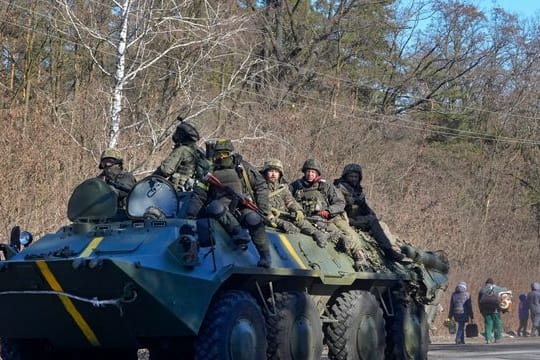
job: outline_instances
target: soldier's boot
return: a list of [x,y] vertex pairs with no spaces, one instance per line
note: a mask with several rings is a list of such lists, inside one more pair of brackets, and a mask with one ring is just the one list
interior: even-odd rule
[[384,255],[393,261],[405,263],[411,263],[412,259],[409,258],[404,254],[395,250],[391,247],[387,248],[382,248]]
[[239,226],[236,226],[232,231],[231,237],[234,243],[242,250],[246,250],[250,241],[251,241],[251,237],[249,232],[248,229],[243,228]]
[[271,264],[271,260],[270,253],[265,251],[260,253],[260,258],[257,265],[258,267],[269,268],[270,268]]
[[353,267],[356,271],[368,271],[371,267],[368,261],[364,255],[359,244],[354,242],[348,238],[344,239],[344,243],[354,262]]
[[328,244],[329,239],[331,234],[318,230],[312,234],[312,235],[318,246],[322,248],[325,248]]

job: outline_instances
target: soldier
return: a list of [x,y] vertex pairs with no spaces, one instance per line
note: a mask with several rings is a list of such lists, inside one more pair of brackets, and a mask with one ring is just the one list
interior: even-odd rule
[[101,179],[111,186],[118,195],[118,208],[126,208],[126,199],[129,192],[136,182],[135,177],[130,173],[123,170],[123,159],[120,151],[114,148],[108,148],[102,152],[100,159],[99,167],[102,171],[97,177]]
[[[212,174],[219,184],[208,181],[202,182],[195,187],[192,199],[187,210],[187,216],[195,218],[204,205],[207,204],[206,211],[208,215],[217,219],[231,236],[234,242],[243,248],[250,239],[245,233],[241,225],[247,228],[259,253],[260,259],[257,266],[268,268],[271,264],[269,245],[265,232],[265,228],[261,214],[268,214],[268,220],[273,220],[269,210],[268,189],[266,182],[259,172],[251,165],[242,159],[240,155],[235,153],[233,145],[230,139],[218,139],[214,147],[213,152],[214,170]],[[250,208],[234,194],[238,194],[254,202],[258,207],[257,212]]]
[[173,150],[153,174],[162,176],[170,180],[178,191],[187,191],[192,189],[194,181],[192,180],[202,178],[203,174],[201,168],[207,171],[209,167],[204,158],[199,154],[195,144],[200,138],[198,131],[194,126],[182,120],[178,125],[172,137],[174,144]]
[[385,255],[393,260],[397,261],[406,260],[404,254],[396,250],[392,246],[392,242],[384,231],[382,226],[388,228],[385,224],[381,225],[375,213],[368,205],[361,185],[362,175],[362,169],[360,165],[352,163],[344,167],[341,177],[335,180],[334,184],[339,191],[343,194],[346,203],[345,210],[348,217],[349,224],[353,227],[366,232],[370,231],[372,235]]
[[321,176],[322,171],[318,162],[313,159],[307,159],[303,165],[302,170],[304,174],[302,178],[296,180],[290,186],[291,192],[295,198],[301,205],[306,215],[315,218],[321,218],[315,224],[317,227],[322,228],[333,234],[339,234],[339,238],[331,236],[330,241],[337,243],[341,242],[341,245],[354,260],[354,266],[357,271],[363,269],[367,264],[362,253],[359,241],[355,241],[336,226],[335,221],[341,217],[345,207],[345,202],[343,198],[333,185],[326,182]]
[[283,178],[283,166],[280,160],[276,159],[270,159],[264,163],[261,173],[265,176],[270,192],[269,196],[270,210],[276,218],[274,221],[278,228],[288,233],[296,233],[300,232],[312,236],[320,247],[324,248],[327,244],[330,234],[322,231],[318,229],[306,219],[301,205],[294,198],[286,184],[282,182]]

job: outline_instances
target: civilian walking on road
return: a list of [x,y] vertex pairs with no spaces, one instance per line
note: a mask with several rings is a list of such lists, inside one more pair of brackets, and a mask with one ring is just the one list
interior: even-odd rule
[[528,306],[530,313],[532,325],[532,329],[531,334],[536,334],[536,336],[540,335],[540,282],[533,282],[531,285],[531,291],[527,296],[527,300]]
[[499,292],[507,290],[494,284],[493,278],[488,278],[479,292],[478,299],[478,303],[480,311],[484,318],[485,328],[485,338],[487,344],[495,342],[499,342],[502,337],[502,321],[499,306]]
[[467,285],[464,281],[460,281],[457,285],[451,297],[448,318],[456,321],[458,325],[456,333],[455,342],[457,344],[465,344],[464,338],[465,338],[464,330],[466,322],[472,321],[474,317],[473,314],[471,298],[469,293],[467,290]]
[[527,300],[527,296],[525,293],[521,293],[519,297],[518,313],[519,319],[519,326],[517,332],[517,336],[528,336],[527,330],[529,315],[529,309]]

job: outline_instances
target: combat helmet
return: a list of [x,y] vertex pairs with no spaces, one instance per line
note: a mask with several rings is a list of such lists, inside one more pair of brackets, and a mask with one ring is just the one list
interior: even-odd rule
[[234,152],[234,147],[231,140],[227,138],[221,138],[215,141],[214,150],[215,153],[220,152]]
[[281,161],[277,159],[268,159],[268,160],[264,162],[263,167],[261,171],[263,173],[265,173],[267,170],[272,169],[278,170],[280,173],[282,177],[284,172],[283,166]]
[[175,132],[172,137],[172,138],[175,143],[184,142],[196,142],[201,138],[196,128],[191,124],[182,120],[177,126]]
[[360,181],[362,178],[362,167],[358,164],[354,163],[350,163],[344,167],[341,177],[344,178],[347,174],[352,173],[358,173],[359,175]]
[[123,159],[121,153],[118,149],[112,148],[106,148],[102,153],[100,157],[100,160],[99,169],[103,169],[104,168],[103,164],[104,160],[109,159],[113,160],[115,164],[119,164],[122,165],[123,163]]
[[304,163],[301,170],[304,174],[308,169],[312,169],[318,172],[319,175],[323,174],[322,173],[321,167],[317,160],[313,159],[309,159],[304,162]]

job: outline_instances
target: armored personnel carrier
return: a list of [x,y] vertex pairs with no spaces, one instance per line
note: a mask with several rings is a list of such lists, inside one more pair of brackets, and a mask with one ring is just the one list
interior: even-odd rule
[[213,218],[186,219],[184,215],[191,193],[177,193],[171,183],[161,177],[151,176],[140,181],[129,193],[126,210],[117,209],[117,196],[110,186],[98,179],[86,180],[75,189],[68,203],[69,224],[32,242],[31,234],[14,227],[9,243],[1,244],[0,279],[0,329],[2,360],[71,359],[136,359],[141,348],[152,359],[203,359],[236,360],[278,359],[319,360],[325,343],[329,359],[426,359],[428,342],[428,307],[436,301],[446,286],[448,265],[443,256],[402,244],[413,263],[392,263],[384,259],[370,236],[361,233],[369,265],[361,272],[354,271],[352,260],[342,252],[330,247],[321,250],[310,237],[300,234],[290,235],[267,229],[267,237],[271,245],[272,269],[257,268],[258,255],[253,245],[238,246]]

